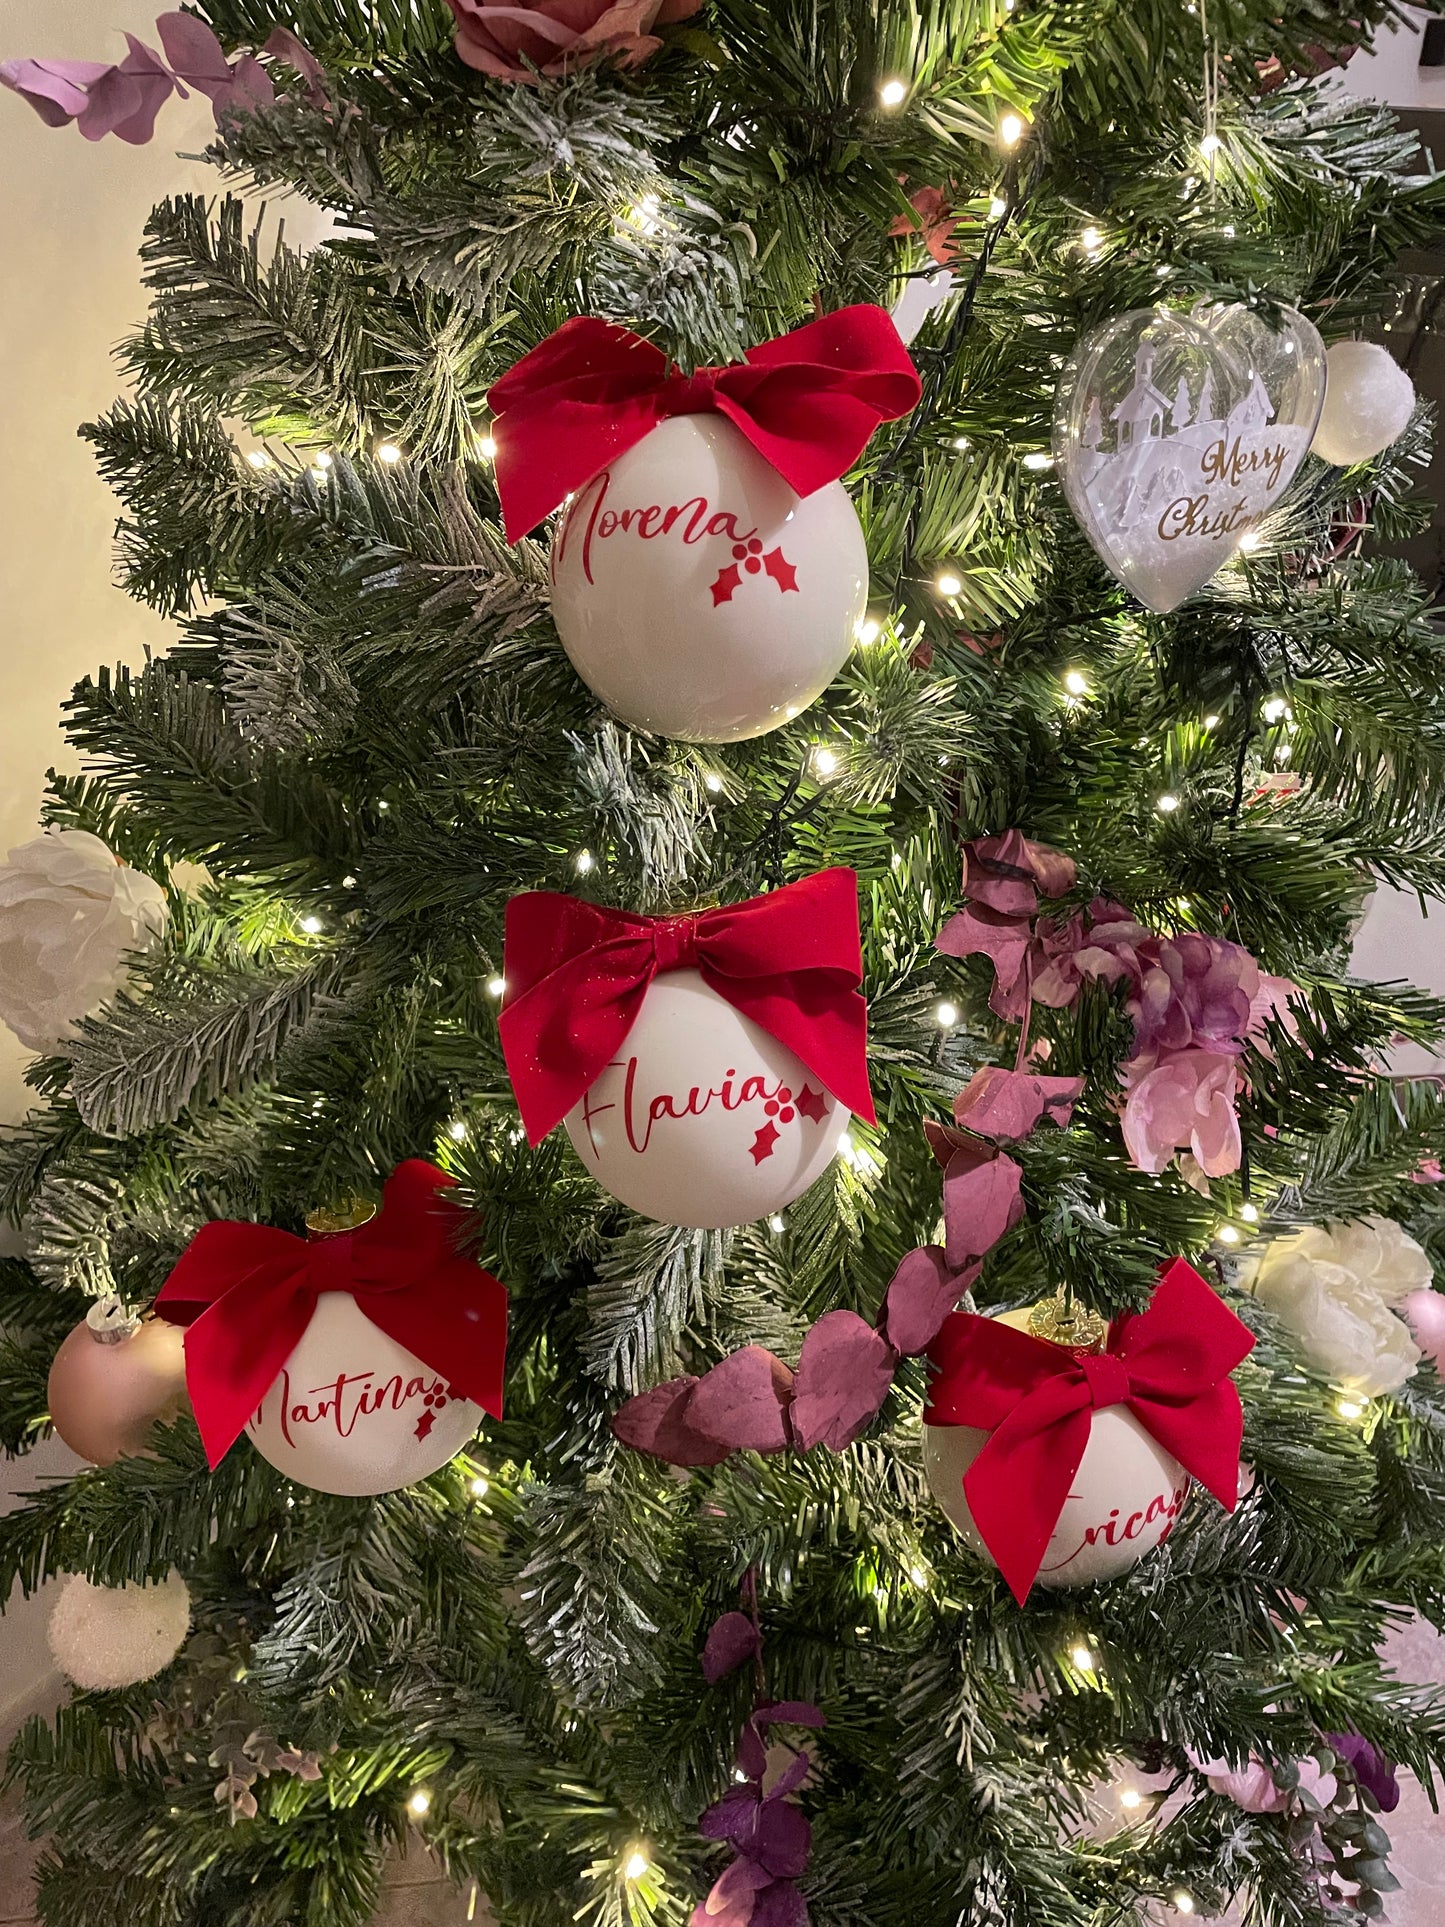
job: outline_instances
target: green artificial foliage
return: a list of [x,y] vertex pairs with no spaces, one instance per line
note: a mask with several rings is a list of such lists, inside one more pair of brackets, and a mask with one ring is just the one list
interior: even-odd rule
[[[1379,1213],[1445,1261],[1445,1205],[1415,1174],[1445,1151],[1445,1096],[1380,1069],[1391,1040],[1445,1040],[1445,1002],[1348,976],[1350,934],[1374,880],[1445,895],[1445,643],[1427,591],[1388,551],[1421,525],[1429,409],[1380,458],[1343,472],[1313,459],[1261,542],[1168,618],[1142,612],[1088,548],[1046,459],[1057,373],[1081,332],[1124,309],[1207,299],[1298,305],[1333,340],[1412,304],[1398,259],[1439,239],[1445,187],[1387,111],[1321,85],[1319,68],[1389,22],[1384,0],[708,0],[647,63],[514,86],[463,65],[445,0],[213,0],[194,8],[235,52],[290,28],[324,69],[319,90],[276,61],[277,104],[223,121],[216,198],[164,202],[143,237],[151,315],[120,355],[130,394],[84,432],[120,501],[120,580],[180,628],[170,653],[88,678],[66,709],[84,776],[52,779],[46,821],[90,830],[168,889],[169,934],[63,1053],[35,1064],[33,1112],[0,1141],[0,1206],[28,1255],[0,1260],[0,1447],[22,1453],[47,1430],[47,1363],[91,1295],[147,1306],[202,1222],[237,1217],[299,1230],[309,1209],[377,1191],[401,1158],[432,1157],[457,1177],[476,1251],[512,1291],[507,1414],[435,1477],[377,1500],[292,1488],[242,1441],[211,1474],[189,1417],[157,1432],[153,1454],[44,1484],[0,1523],[0,1593],[70,1571],[109,1585],[182,1571],[195,1600],[191,1638],[163,1674],[26,1725],[9,1761],[43,1851],[38,1898],[45,1927],[363,1927],[394,1853],[428,1851],[501,1927],[684,1927],[727,1861],[697,1820],[729,1786],[752,1670],[707,1687],[698,1660],[709,1626],[755,1586],[773,1694],[819,1702],[805,1894],[814,1927],[1117,1927],[1238,1904],[1253,1927],[1377,1920],[1391,1886],[1386,1829],[1346,1771],[1328,1812],[1241,1813],[1192,1764],[1259,1756],[1283,1784],[1351,1729],[1433,1785],[1445,1768],[1445,1694],[1392,1677],[1377,1648],[1412,1611],[1445,1629],[1445,1391],[1430,1365],[1355,1416],[1246,1286],[1239,1258],[1302,1226]],[[941,1178],[921,1128],[1017,1040],[989,1011],[990,967],[935,951],[969,839],[1015,827],[1077,859],[1077,903],[1112,897],[1156,929],[1229,938],[1302,993],[1244,1062],[1243,1166],[1206,1193],[1128,1162],[1117,1116],[1130,1024],[1107,992],[1033,1016],[1052,1071],[1088,1079],[1072,1123],[1017,1146],[1027,1215],[986,1260],[975,1303],[1012,1309],[1063,1287],[1104,1312],[1145,1304],[1161,1261],[1186,1256],[1257,1334],[1240,1383],[1252,1480],[1235,1515],[1196,1495],[1169,1542],[1117,1581],[1017,1603],[945,1523],[922,1472],[923,1364],[905,1362],[878,1419],[848,1451],[739,1455],[686,1477],[617,1444],[608,1421],[628,1396],[757,1343],[790,1361],[824,1312],[876,1313],[896,1265],[937,1231]],[[870,545],[873,627],[829,692],[785,728],[727,748],[641,737],[607,715],[569,667],[549,615],[545,530],[511,548],[502,537],[485,398],[500,373],[572,314],[623,321],[689,369],[935,272],[911,198],[928,187],[952,209],[955,283],[913,343],[924,401],[873,438],[848,482]],[[716,1233],[650,1224],[603,1195],[559,1132],[534,1151],[523,1140],[496,1030],[506,900],[539,886],[649,913],[742,898],[839,862],[859,872],[877,1128],[778,1220]],[[328,240],[303,253],[280,219],[290,190],[333,217]],[[1102,1825],[1085,1810],[1139,1774],[1171,1792]],[[1208,49],[1219,54],[1218,152],[1202,159]]]

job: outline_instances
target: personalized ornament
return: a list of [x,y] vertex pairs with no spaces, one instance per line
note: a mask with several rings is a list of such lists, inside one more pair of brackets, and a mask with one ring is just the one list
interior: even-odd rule
[[500,1022],[502,1043],[524,1125],[534,1145],[561,1121],[588,1170],[611,1195],[658,1222],[712,1228],[751,1222],[785,1208],[822,1173],[835,1155],[852,1111],[872,1121],[855,874],[841,869],[824,872],[748,902],[683,916],[645,917],[538,891],[508,904],[504,974],[509,987]]
[[130,1316],[115,1296],[96,1301],[83,1321],[64,1338],[51,1365],[47,1390],[48,1411],[55,1430],[72,1452],[100,1467],[146,1451],[152,1426],[171,1421],[187,1408],[182,1334],[163,1319],[139,1320]]
[[186,1327],[187,1381],[208,1458],[214,1468],[242,1430],[273,1465],[305,1486],[336,1494],[369,1495],[402,1488],[439,1469],[474,1436],[484,1411],[501,1418],[508,1294],[497,1280],[456,1249],[457,1211],[444,1196],[455,1180],[415,1159],[398,1166],[385,1186],[381,1209],[312,1217],[308,1241],[264,1226],[219,1221],[201,1228],[156,1300],[159,1313]]
[[1054,420],[1054,451],[1066,497],[1088,538],[1105,563],[1147,608],[1167,614],[1214,576],[1280,506],[1314,435],[1325,391],[1325,354],[1318,332],[1304,316],[1283,308],[1278,331],[1245,306],[1199,304],[1188,316],[1160,309],[1127,313],[1097,328],[1078,345],[1058,385]]
[[749,352],[745,362],[682,375],[650,344],[608,321],[574,317],[525,357],[491,389],[497,480],[509,540],[516,542],[557,506],[567,503],[551,549],[553,613],[565,649],[583,681],[627,724],[663,735],[704,742],[738,741],[768,732],[800,713],[830,684],[852,648],[866,602],[869,559],[856,513],[838,478],[855,463],[875,426],[913,408],[921,387],[893,321],[878,307],[858,306],[835,312]]
[[1146,1312],[1088,1326],[1060,1324],[1056,1304],[1019,1315],[1030,1327],[952,1312],[928,1354],[938,1369],[924,1416],[924,1459],[930,1485],[947,1515],[975,1551],[999,1568],[1020,1604],[1034,1583],[1070,1588],[1119,1575],[1168,1537],[1196,1478],[1231,1512],[1238,1501],[1242,1411],[1229,1374],[1253,1347],[1253,1336],[1184,1260],[1176,1260],[1164,1273]]

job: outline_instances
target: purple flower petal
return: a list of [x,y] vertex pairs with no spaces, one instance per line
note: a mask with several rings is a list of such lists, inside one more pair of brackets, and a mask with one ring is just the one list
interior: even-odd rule
[[702,1657],[702,1669],[709,1684],[715,1684],[757,1655],[761,1647],[760,1634],[753,1620],[739,1610],[722,1615],[709,1630]]
[[712,1806],[705,1811],[699,1822],[699,1829],[704,1838],[723,1840],[746,1850],[752,1840],[762,1802],[762,1795],[756,1785],[749,1783],[733,1786]]
[[760,1893],[750,1918],[750,1927],[808,1927],[808,1911],[802,1895],[792,1882],[784,1880],[775,1882]]
[[800,1809],[786,1800],[769,1796],[757,1808],[749,1854],[776,1878],[793,1878],[802,1873],[807,1864],[811,1841],[811,1825]]
[[1325,1743],[1349,1764],[1358,1783],[1371,1794],[1382,1811],[1391,1812],[1398,1806],[1401,1794],[1394,1767],[1364,1736],[1353,1733],[1328,1733],[1323,1736]]
[[762,1702],[755,1711],[754,1717],[760,1726],[772,1724],[795,1725],[820,1730],[826,1725],[825,1717],[814,1703],[798,1701]]
[[851,1444],[875,1417],[891,1389],[898,1356],[887,1339],[854,1312],[838,1309],[817,1320],[804,1339],[794,1385],[791,1417],[795,1441],[804,1451],[820,1443],[839,1453]]

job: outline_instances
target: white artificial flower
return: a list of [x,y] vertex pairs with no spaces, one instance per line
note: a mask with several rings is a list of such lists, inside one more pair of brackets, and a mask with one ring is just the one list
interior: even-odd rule
[[1273,1241],[1258,1264],[1253,1283],[1255,1293],[1297,1337],[1310,1361],[1350,1392],[1369,1398],[1397,1389],[1414,1373],[1421,1355],[1404,1321],[1391,1310],[1411,1292],[1431,1284],[1432,1268],[1424,1250],[1397,1224],[1377,1216],[1350,1223],[1334,1223]]
[[168,912],[164,892],[154,880],[121,863],[99,838],[85,831],[52,829],[11,851],[0,871],[0,1017],[27,1048],[44,1053],[61,1049],[75,1034],[75,1022],[99,1009],[126,980],[128,954],[148,948],[165,929]]

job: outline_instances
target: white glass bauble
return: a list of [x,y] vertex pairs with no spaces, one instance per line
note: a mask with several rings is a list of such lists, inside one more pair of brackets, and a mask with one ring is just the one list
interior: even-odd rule
[[346,1292],[325,1292],[319,1297],[311,1323],[246,1428],[247,1436],[268,1461],[287,1476],[312,1489],[340,1495],[373,1495],[406,1487],[436,1471],[469,1443],[483,1418],[481,1407],[452,1394],[445,1379],[372,1323]]
[[709,414],[667,418],[576,493],[556,531],[551,558],[553,615],[567,654],[584,682],[626,724],[664,736],[702,742],[733,742],[764,734],[798,715],[832,682],[853,646],[866,604],[869,560],[856,512],[842,484],[834,481],[801,499],[728,420]]
[[1326,355],[1327,381],[1324,404],[1311,447],[1314,454],[1335,465],[1348,466],[1375,457],[1405,432],[1416,404],[1416,394],[1409,376],[1382,346],[1360,339],[1331,344]]
[[59,1669],[76,1685],[87,1690],[116,1690],[152,1677],[172,1662],[188,1635],[191,1611],[190,1593],[179,1573],[173,1571],[157,1583],[128,1583],[113,1588],[96,1584],[77,1574],[66,1579],[51,1611],[46,1636]]
[[[1166,1538],[1184,1505],[1192,1482],[1177,1460],[1159,1445],[1125,1406],[1095,1411],[1088,1443],[1037,1575],[1037,1583],[1047,1587],[1076,1587],[1116,1576],[1130,1568]],[[923,1426],[924,1463],[930,1486],[943,1510],[974,1552],[991,1564],[995,1564],[975,1527],[962,1486],[963,1477],[990,1435],[974,1427]]]
[[619,1054],[566,1117],[567,1132],[588,1170],[609,1193],[649,1219],[688,1227],[718,1228],[750,1223],[786,1208],[822,1174],[838,1151],[850,1114],[788,1048],[708,987],[697,970],[678,970],[655,978]]

